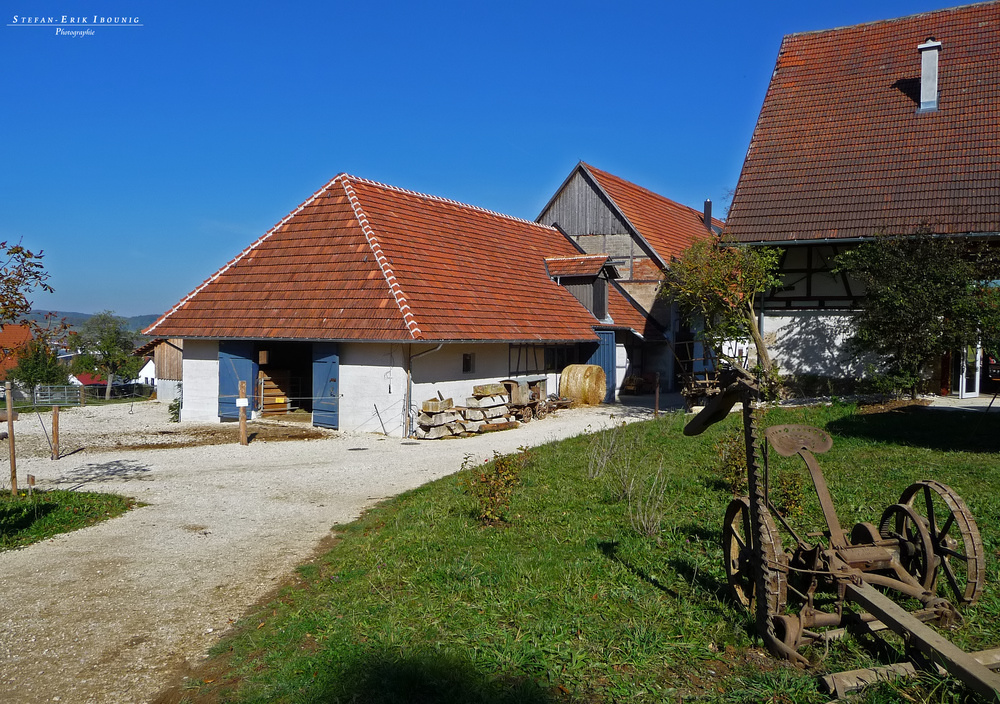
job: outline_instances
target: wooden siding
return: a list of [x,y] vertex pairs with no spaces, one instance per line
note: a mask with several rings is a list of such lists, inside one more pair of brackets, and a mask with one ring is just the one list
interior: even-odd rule
[[626,223],[596,188],[585,177],[581,172],[577,171],[538,220],[545,225],[556,223],[567,233],[574,236],[592,234],[630,234]]
[[161,342],[154,348],[154,361],[157,379],[165,380],[182,381],[182,376],[183,340],[179,338],[172,338]]
[[[650,261],[650,256],[634,239],[625,221],[615,208],[581,171],[577,171],[539,217],[538,222],[549,225],[556,224],[567,234],[588,254],[608,254],[623,280],[647,279],[644,263]],[[637,277],[637,270],[643,272]]]

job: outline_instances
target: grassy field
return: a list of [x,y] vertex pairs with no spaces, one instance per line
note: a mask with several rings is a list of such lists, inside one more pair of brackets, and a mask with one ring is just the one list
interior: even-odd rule
[[[481,523],[467,482],[477,473],[471,468],[382,504],[352,524],[335,527],[340,541],[327,555],[300,568],[297,582],[242,620],[205,667],[163,701],[214,702],[666,702],[826,702],[831,698],[818,689],[816,674],[870,665],[873,657],[850,639],[813,654],[814,671],[801,672],[762,653],[751,616],[729,600],[720,545],[722,518],[733,493],[719,473],[718,443],[737,429],[737,415],[696,438],[682,437],[683,416],[675,415],[531,449],[503,522]],[[820,458],[843,525],[875,521],[913,480],[932,477],[951,486],[967,501],[978,521],[986,548],[988,585],[981,601],[949,637],[968,651],[1000,646],[1000,530],[1000,413],[986,415],[915,407],[863,416],[851,405],[771,411],[767,423],[799,422],[826,428],[835,438],[834,449]],[[964,702],[967,696],[955,682],[931,677],[901,685],[885,685],[866,694],[863,702]],[[786,460],[771,469],[806,524],[818,512],[804,468]]]
[[9,489],[0,493],[0,550],[19,548],[51,537],[58,534],[73,531],[118,516],[137,505],[133,499],[110,494],[56,490],[52,491],[22,491],[16,496],[11,495]]

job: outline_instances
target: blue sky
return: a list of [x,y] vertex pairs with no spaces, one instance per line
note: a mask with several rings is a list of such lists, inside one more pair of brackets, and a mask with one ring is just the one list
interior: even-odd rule
[[[340,171],[533,219],[578,161],[583,160],[692,207],[711,197],[722,214],[734,187],[783,35],[872,21],[948,7],[946,0],[807,2],[594,2],[494,1],[241,3],[131,0],[0,0],[4,17],[0,31],[0,238],[43,251],[55,293],[35,296],[35,308],[97,313],[108,308],[124,316],[163,312]],[[58,35],[54,26],[25,24],[24,17],[134,17],[142,26],[96,26],[91,37]]]

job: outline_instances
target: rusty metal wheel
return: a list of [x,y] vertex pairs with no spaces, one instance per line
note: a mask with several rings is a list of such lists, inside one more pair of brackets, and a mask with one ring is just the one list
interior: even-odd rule
[[933,583],[936,564],[931,536],[922,517],[908,505],[900,503],[886,507],[879,524],[879,532],[882,539],[898,541],[898,559],[904,570],[918,580],[924,589],[930,589]]
[[981,537],[973,515],[965,503],[950,487],[933,480],[921,480],[911,485],[902,493],[899,503],[909,506],[920,516],[929,534],[936,565],[932,572],[929,590],[943,590],[956,605],[974,604],[980,598],[985,581],[985,553]]
[[[756,572],[754,541],[755,532],[751,525],[749,498],[741,497],[731,500],[725,515],[723,530],[723,547],[726,575],[732,596],[739,603],[753,612]],[[785,573],[781,569],[784,557],[779,534],[769,512],[765,509],[762,516],[765,532],[769,537],[764,546],[766,561],[763,569],[772,571],[777,578],[770,582],[775,585],[768,597],[768,609],[771,614],[783,613],[787,600],[787,582]]]

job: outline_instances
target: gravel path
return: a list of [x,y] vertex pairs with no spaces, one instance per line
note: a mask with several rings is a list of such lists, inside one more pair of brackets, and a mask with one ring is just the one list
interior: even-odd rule
[[[618,406],[567,410],[514,430],[454,441],[403,441],[372,435],[323,434],[319,439],[276,442],[261,438],[244,447],[234,444],[148,449],[149,445],[196,443],[219,434],[220,425],[168,424],[165,404],[145,403],[64,410],[60,418],[61,449],[72,454],[52,462],[37,417],[24,415],[17,423],[18,473],[22,486],[28,473],[35,475],[39,488],[74,488],[121,493],[149,504],[116,519],[16,551],[0,553],[0,701],[21,704],[48,702],[131,703],[150,701],[184,663],[196,664],[233,621],[314,552],[333,524],[351,521],[376,501],[457,471],[467,453],[486,460],[495,449],[505,452],[606,427],[616,421],[647,418],[649,411]],[[0,458],[6,460],[6,441]]]

